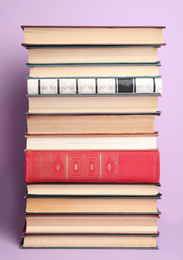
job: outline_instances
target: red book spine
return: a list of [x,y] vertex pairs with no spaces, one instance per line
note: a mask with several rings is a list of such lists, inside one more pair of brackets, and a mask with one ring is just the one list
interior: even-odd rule
[[51,182],[60,182],[83,183],[159,183],[159,177],[160,173],[159,166],[159,151],[155,150],[149,151],[26,151],[26,168],[25,179],[26,183]]

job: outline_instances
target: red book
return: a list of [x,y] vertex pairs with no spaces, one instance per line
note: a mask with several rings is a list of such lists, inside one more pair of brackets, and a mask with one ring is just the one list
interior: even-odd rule
[[26,151],[26,166],[25,179],[26,183],[62,182],[81,183],[159,183],[159,150],[148,150],[146,151]]

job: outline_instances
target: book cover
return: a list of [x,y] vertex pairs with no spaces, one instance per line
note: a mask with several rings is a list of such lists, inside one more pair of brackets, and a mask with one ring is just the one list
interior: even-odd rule
[[149,150],[147,151],[26,151],[26,163],[25,180],[27,183],[48,182],[62,182],[85,183],[159,183],[159,150]]

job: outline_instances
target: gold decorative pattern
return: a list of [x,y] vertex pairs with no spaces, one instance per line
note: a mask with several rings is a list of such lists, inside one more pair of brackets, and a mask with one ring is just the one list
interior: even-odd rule
[[111,164],[108,165],[108,169],[110,172],[111,168]]
[[66,177],[68,181],[68,155],[66,155]]
[[60,168],[60,164],[58,162],[56,166],[57,172]]
[[101,153],[99,154],[100,162],[100,181],[102,177],[102,166],[101,157]]

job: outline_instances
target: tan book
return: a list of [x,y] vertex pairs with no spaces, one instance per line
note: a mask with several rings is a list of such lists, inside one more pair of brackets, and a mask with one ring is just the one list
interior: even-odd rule
[[85,65],[87,64],[81,65],[69,65],[69,64],[65,66],[56,66],[53,64],[44,65],[38,66],[30,66],[30,72],[29,76],[32,77],[119,77],[150,76],[158,76],[159,74],[159,68],[160,64],[158,63],[145,64],[141,63],[137,64],[109,64],[111,63],[103,65],[102,64],[90,65]]
[[80,114],[72,115],[44,115],[38,114],[36,115],[27,115],[27,125],[29,134],[107,134],[137,133],[150,133],[154,132],[154,128],[155,114],[148,114],[130,115],[126,114],[120,115],[109,115],[84,115],[86,114],[78,115]]
[[33,233],[53,233],[57,234],[70,233],[102,233],[121,234],[125,233],[134,234],[157,234],[157,215],[132,215],[85,215],[42,215],[38,216],[34,215],[25,215],[26,219],[26,228],[25,232],[30,234]]
[[104,248],[108,249],[112,248],[121,249],[158,249],[157,244],[157,238],[158,234],[156,235],[117,235],[76,235],[78,234],[72,235],[41,235],[35,234],[37,235],[24,235],[22,243],[20,248],[25,248],[29,249],[34,248],[66,248],[64,249],[71,248],[99,248],[104,249]]
[[133,62],[157,62],[157,53],[158,49],[157,46],[136,46],[131,47],[127,46],[128,47],[120,46],[85,46],[60,46],[58,47],[51,46],[47,47],[28,47],[28,63],[37,64],[43,64],[52,63],[56,64],[79,63],[123,63],[128,62],[126,63]]
[[158,112],[158,95],[127,95],[115,96],[117,95],[109,96],[103,96],[101,99],[101,96],[72,96],[74,95],[68,96],[55,96],[28,96],[29,104],[29,113],[66,113],[64,114],[71,113],[135,113],[146,112],[144,113],[153,112]]
[[41,197],[43,198],[38,197],[34,198],[30,197],[27,197],[26,214],[33,213],[33,214],[46,213],[52,214],[57,213],[67,214],[68,213],[76,214],[81,213],[94,214],[113,213],[119,214],[130,213],[157,214],[158,212],[156,207],[157,201],[157,197],[148,198],[140,197],[141,198],[132,197],[128,198],[124,197],[116,197],[118,198],[110,197],[103,197],[105,198],[93,197],[88,198],[86,197],[79,197],[81,198],[75,197],[70,198],[68,197]]
[[59,44],[68,45],[81,44],[87,45],[97,44],[102,45],[111,44],[115,45],[124,44],[163,44],[162,32],[165,27],[163,26],[138,26],[119,27],[105,26],[100,26],[96,27],[92,26],[88,27],[80,26],[69,26],[32,26],[22,26],[25,36],[25,43],[35,45],[39,44],[44,45]]

